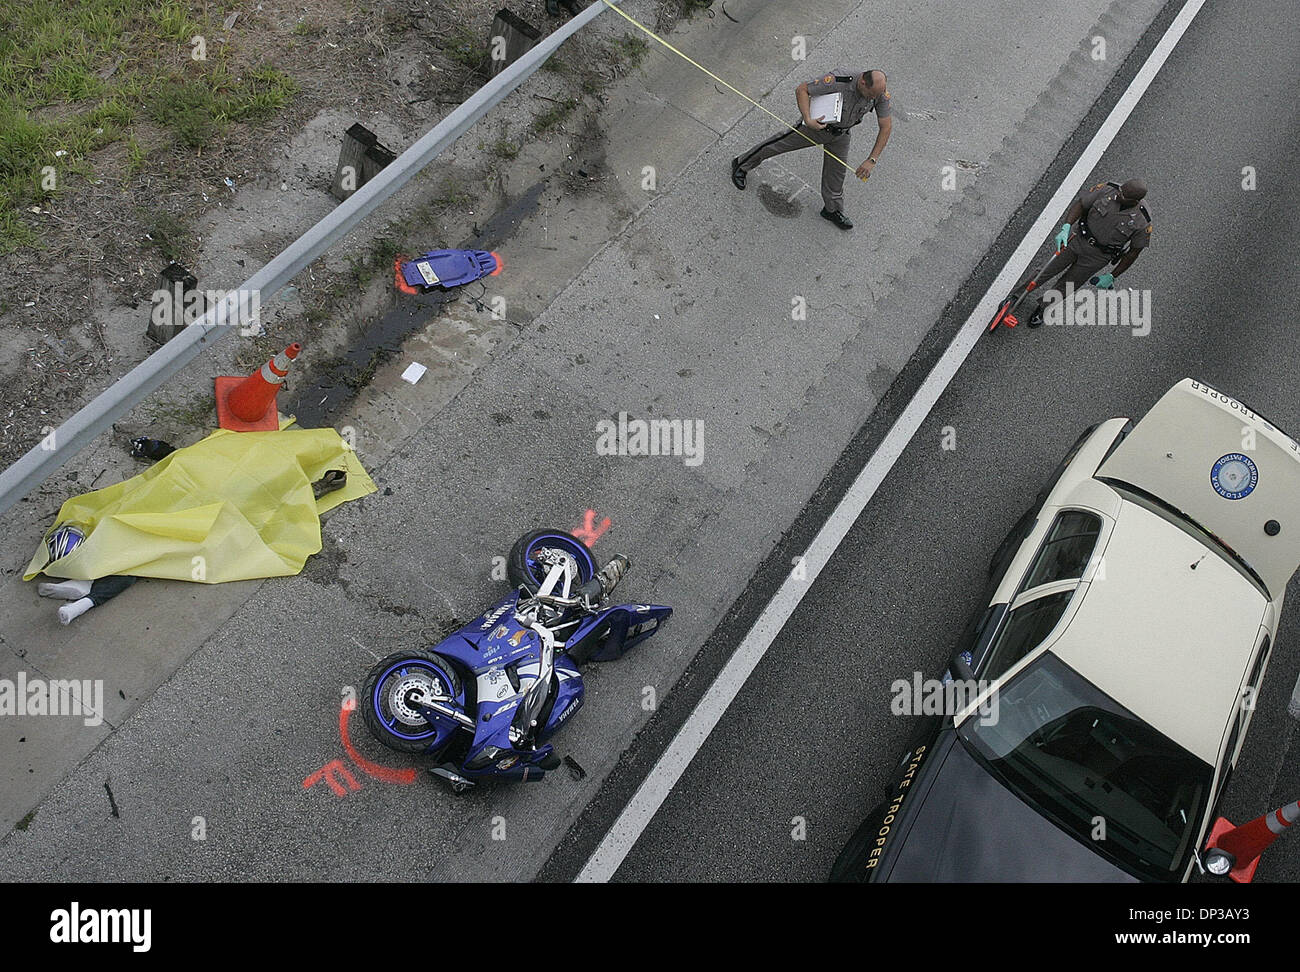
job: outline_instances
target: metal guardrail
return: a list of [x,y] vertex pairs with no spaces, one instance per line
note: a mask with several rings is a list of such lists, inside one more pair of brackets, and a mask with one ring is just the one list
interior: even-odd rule
[[[591,4],[487,83],[375,176],[248,279],[165,344],[77,412],[0,475],[0,513],[4,512],[88,445],[115,420],[144,399],[240,323],[240,293],[258,292],[264,303],[385,201],[527,78],[569,38],[606,9],[605,1]],[[622,0],[608,0],[616,6]]]

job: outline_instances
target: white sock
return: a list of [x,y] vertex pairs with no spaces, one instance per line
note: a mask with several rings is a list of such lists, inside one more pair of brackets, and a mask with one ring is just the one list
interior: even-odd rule
[[79,600],[59,607],[58,614],[60,623],[66,625],[95,606],[94,602],[88,597],[84,597]]
[[57,582],[47,582],[38,584],[38,594],[43,597],[56,597],[68,600],[73,600],[87,596],[90,591],[92,580],[64,580]]

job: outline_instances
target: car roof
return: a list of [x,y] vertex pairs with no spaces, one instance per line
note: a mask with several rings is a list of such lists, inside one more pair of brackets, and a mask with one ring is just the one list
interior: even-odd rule
[[1207,546],[1158,515],[1127,500],[1121,506],[1100,563],[1082,593],[1082,600],[1068,625],[1049,650],[1131,712],[1209,764],[1216,765],[1224,731],[1232,717],[1268,602],[1259,589]]

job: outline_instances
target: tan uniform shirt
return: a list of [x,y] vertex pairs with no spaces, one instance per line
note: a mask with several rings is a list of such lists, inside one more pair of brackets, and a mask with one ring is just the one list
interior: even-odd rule
[[1078,200],[1082,207],[1090,235],[1103,247],[1122,247],[1128,244],[1134,249],[1141,249],[1149,244],[1152,226],[1148,217],[1143,211],[1145,204],[1136,205],[1129,209],[1121,209],[1118,201],[1119,189],[1111,184],[1104,182],[1079,193]]
[[840,93],[844,96],[840,122],[827,125],[836,130],[848,129],[860,123],[868,112],[875,110],[878,120],[890,117],[891,113],[890,97],[887,91],[881,96],[876,98],[862,97],[856,83],[863,72],[836,71],[807,82],[807,90],[810,97],[836,93]]

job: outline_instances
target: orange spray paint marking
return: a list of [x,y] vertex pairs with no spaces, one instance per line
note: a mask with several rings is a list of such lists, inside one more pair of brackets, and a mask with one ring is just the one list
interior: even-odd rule
[[328,784],[336,797],[344,798],[347,794],[344,783],[353,791],[360,790],[360,785],[340,760],[336,759],[328,763],[315,773],[303,780],[303,789],[308,789],[323,780]]
[[[343,701],[340,713],[339,730],[342,743],[348,755],[362,771],[374,779],[383,782],[405,785],[414,783],[419,773],[414,768],[392,769],[369,761],[360,755],[351,742],[348,733],[349,714],[357,707],[354,698]],[[355,792],[362,787],[341,760],[335,759],[304,780],[302,786],[307,789],[322,781],[326,782],[337,797],[345,797],[349,789]]]
[[415,782],[418,774],[415,768],[394,769],[371,762],[362,757],[350,741],[348,733],[348,724],[351,712],[356,706],[356,701],[348,698],[341,707],[339,726],[342,743],[348,755],[361,770],[372,778],[384,782],[405,785]]
[[589,546],[591,545],[607,531],[611,524],[610,518],[604,517],[598,527],[595,523],[596,512],[589,508],[585,513],[583,526],[573,529],[573,534]]
[[395,284],[399,291],[409,295],[414,295],[418,294],[418,290],[414,287],[406,283],[401,270],[401,265],[404,261],[404,255],[398,255],[394,261]]

